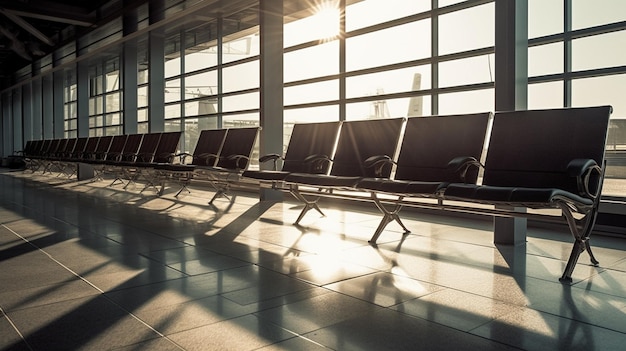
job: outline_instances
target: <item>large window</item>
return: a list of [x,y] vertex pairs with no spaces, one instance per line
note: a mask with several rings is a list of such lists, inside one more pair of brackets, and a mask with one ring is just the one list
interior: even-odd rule
[[622,197],[626,195],[626,165],[621,160],[626,150],[626,102],[623,98],[623,88],[626,83],[626,51],[620,43],[626,41],[626,2],[618,0],[529,0],[529,73],[528,102],[529,108],[546,108],[576,106],[609,105],[613,106],[607,151],[607,167],[603,195]]
[[77,93],[76,72],[73,70],[67,70],[64,74],[64,138],[70,138],[77,137],[77,123],[78,119],[77,106]]
[[122,116],[122,92],[120,80],[120,76],[119,57],[113,57],[91,65],[89,77],[89,136],[116,135],[123,133]]

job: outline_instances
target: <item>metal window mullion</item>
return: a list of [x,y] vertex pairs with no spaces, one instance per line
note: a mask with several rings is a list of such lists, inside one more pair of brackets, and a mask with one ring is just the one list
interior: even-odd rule
[[339,121],[345,121],[347,112],[346,103],[346,35],[345,37],[346,29],[346,21],[345,17],[346,11],[346,0],[340,0],[339,4],[340,12],[339,32],[340,34],[338,38],[339,42],[339,116]]
[[564,36],[563,40],[564,54],[564,64],[563,105],[565,107],[572,107],[572,0],[564,0]]
[[[432,0],[431,35],[431,56],[432,60],[431,67],[431,89],[434,90],[438,89],[439,85],[438,86],[439,75],[438,66],[439,62],[438,53],[438,46],[439,42],[438,37],[438,18],[439,20],[438,0]],[[431,96],[431,115],[437,115],[439,111],[438,106],[438,100],[439,94],[433,93]]]
[[223,21],[223,17],[219,16],[217,20],[217,128],[223,128],[223,62]]

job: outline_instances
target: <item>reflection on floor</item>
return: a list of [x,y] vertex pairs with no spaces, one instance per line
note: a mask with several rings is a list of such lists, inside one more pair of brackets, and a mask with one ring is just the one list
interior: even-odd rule
[[392,223],[374,248],[366,243],[380,219],[373,206],[327,205],[326,218],[310,212],[299,227],[292,225],[301,208],[294,202],[260,203],[253,194],[238,194],[231,203],[223,198],[208,206],[212,192],[198,188],[176,200],[174,189],[158,199],[151,190],[139,195],[140,186],[124,191],[121,186],[107,187],[108,183],[67,181],[60,177],[3,170],[0,175],[0,349],[31,350],[77,349],[164,350],[399,350],[554,349],[619,350],[626,339],[626,240],[596,236],[592,242],[601,267],[589,267],[587,254],[582,254],[571,288],[558,282],[571,246],[568,234],[532,229],[526,247],[494,247],[490,222],[406,213],[405,222],[413,233],[403,237],[399,226]]

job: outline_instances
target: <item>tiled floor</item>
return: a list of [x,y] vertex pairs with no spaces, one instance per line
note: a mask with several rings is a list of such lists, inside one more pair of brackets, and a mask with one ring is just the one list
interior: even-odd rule
[[405,213],[405,223],[414,233],[402,238],[400,228],[392,223],[381,237],[377,248],[366,243],[380,218],[372,206],[326,205],[327,218],[310,212],[299,227],[291,225],[301,209],[295,202],[259,203],[255,195],[238,194],[232,203],[220,198],[211,207],[205,203],[213,193],[196,188],[179,199],[173,198],[174,189],[158,199],[151,190],[139,195],[139,188],[123,191],[119,185],[108,189],[107,182],[72,182],[60,177],[3,170],[0,175],[0,344],[2,350],[74,350],[78,349],[163,350],[462,350],[517,349],[540,350],[622,350],[626,341],[626,240],[597,236],[592,241],[601,267],[590,267],[585,253],[574,272],[574,286],[562,286],[558,280],[571,246],[568,234],[532,229],[526,247],[494,247],[490,223]]

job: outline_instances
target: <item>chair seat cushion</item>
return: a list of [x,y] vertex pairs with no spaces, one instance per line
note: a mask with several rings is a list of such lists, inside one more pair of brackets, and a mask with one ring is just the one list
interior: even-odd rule
[[160,171],[173,172],[193,172],[195,168],[195,166],[194,165],[184,164],[156,164],[153,168]]
[[298,173],[290,173],[284,180],[289,183],[336,188],[354,188],[362,177],[344,176],[338,176],[314,174]]
[[450,184],[446,189],[444,193],[444,198],[455,200],[464,200],[483,203],[498,204],[505,204],[513,206],[522,206],[532,208],[539,208],[554,207],[553,202],[561,200],[583,205],[592,205],[594,200],[580,196],[561,189],[551,188],[502,187],[461,184]]
[[251,178],[260,180],[275,181],[281,181],[285,179],[291,172],[283,171],[261,170],[248,170],[243,173],[243,177]]

